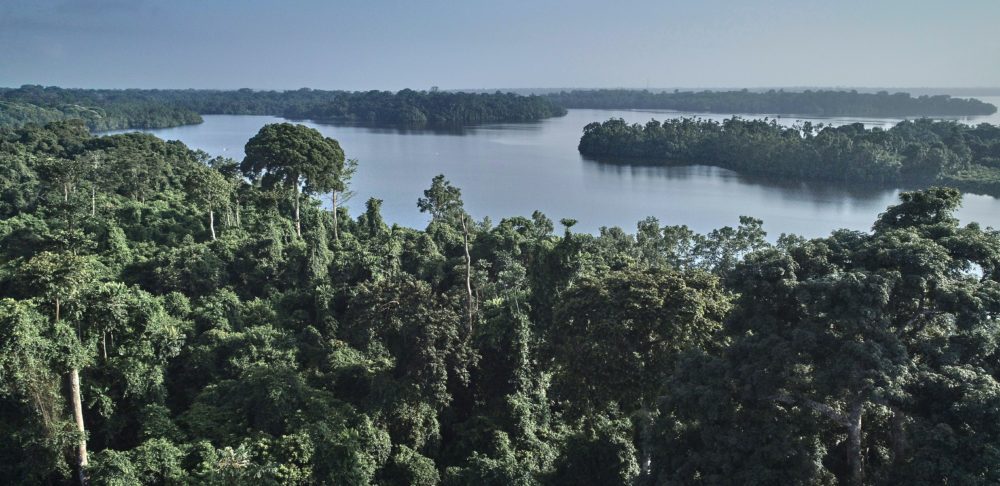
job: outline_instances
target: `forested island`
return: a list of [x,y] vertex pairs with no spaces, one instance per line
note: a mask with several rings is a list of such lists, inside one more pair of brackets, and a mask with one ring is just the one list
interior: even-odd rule
[[604,89],[600,90],[577,90],[546,94],[547,98],[560,106],[569,108],[612,109],[658,109],[712,113],[783,114],[826,116],[916,117],[989,115],[997,112],[997,107],[979,100],[956,98],[946,95],[924,95],[917,97],[901,92],[891,94],[886,91],[874,93],[860,93],[856,91],[824,90],[811,90],[795,91],[771,90],[760,92],[746,90],[732,91],[691,91],[655,92],[647,90]]
[[[414,207],[431,217],[426,229],[387,225],[374,198],[354,218],[337,202],[364,161],[353,162],[337,142],[301,125],[267,125],[248,142],[244,161],[216,158],[143,133],[93,137],[81,121],[0,130],[0,483],[9,484],[88,482],[95,484],[370,484],[403,485],[823,484],[994,484],[1000,481],[1000,233],[955,220],[960,192],[943,188],[908,193],[876,219],[870,233],[842,230],[812,241],[788,234],[769,244],[760,220],[742,217],[739,225],[703,234],[648,218],[632,233],[608,227],[596,235],[576,233],[569,218],[556,223],[540,213],[492,222],[466,213],[460,189],[437,176]],[[886,133],[847,127],[810,135],[737,119],[728,125],[773,135],[802,150],[841,140],[886,147],[908,130],[945,140],[925,150],[947,156],[988,129],[914,121]],[[587,128],[591,132],[715,134],[709,125],[690,120],[633,129],[614,121]]]
[[398,92],[378,91],[355,92],[303,89],[291,91],[217,90],[170,90],[140,89],[118,90],[70,89],[27,85],[16,89],[0,88],[0,126],[22,126],[28,123],[42,124],[63,119],[82,119],[91,130],[159,128],[199,123],[203,114],[268,115],[297,119],[411,127],[452,127],[479,123],[536,121],[545,118],[564,115],[566,111],[543,97],[518,95],[500,92],[475,94],[456,92],[403,90]]
[[579,151],[586,156],[610,163],[699,164],[718,166],[745,174],[794,179],[883,184],[909,183],[922,184],[940,183],[1000,197],[1000,127],[988,124],[972,126],[956,122],[921,119],[901,122],[887,130],[876,127],[869,129],[858,123],[836,127],[817,125],[807,122],[800,126],[783,127],[774,120],[733,118],[721,122],[694,118],[669,119],[662,122],[653,120],[645,124],[628,124],[619,118],[587,124],[579,144]]

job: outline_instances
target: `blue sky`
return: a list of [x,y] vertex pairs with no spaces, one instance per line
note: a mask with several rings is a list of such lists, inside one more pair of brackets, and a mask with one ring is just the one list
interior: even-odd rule
[[0,86],[35,84],[86,87],[385,89],[559,87],[648,87],[877,86],[899,87],[1000,86],[1000,0],[877,0],[645,1],[504,1],[370,0],[366,1],[258,0],[3,0],[0,4]]

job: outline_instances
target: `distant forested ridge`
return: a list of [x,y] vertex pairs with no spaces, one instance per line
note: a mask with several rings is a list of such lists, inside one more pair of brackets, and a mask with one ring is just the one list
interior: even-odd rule
[[654,92],[643,90],[614,89],[610,90],[578,90],[547,94],[547,98],[559,105],[568,108],[611,109],[658,109],[714,113],[790,114],[820,116],[854,116],[901,117],[990,115],[998,111],[994,105],[975,99],[954,98],[946,95],[912,97],[906,93],[860,93],[856,91],[808,90],[799,92],[770,90],[765,92],[739,91],[695,91]]
[[22,126],[27,123],[41,124],[57,120],[77,118],[83,120],[94,131],[130,128],[157,128],[200,123],[202,114],[268,115],[291,118],[413,127],[438,126],[458,126],[477,123],[533,121],[566,114],[565,110],[543,97],[500,93],[480,94],[403,90],[396,93],[385,91],[352,92],[303,89],[293,91],[215,90],[112,90],[70,89],[27,85],[16,89],[0,89],[0,126]]
[[1000,233],[973,223],[962,226],[954,216],[962,195],[950,187],[905,193],[864,232],[843,230],[810,241],[790,234],[768,243],[762,221],[749,217],[704,235],[647,217],[632,232],[606,227],[596,235],[575,233],[573,219],[554,222],[543,214],[476,220],[464,208],[463,193],[443,176],[435,177],[414,206],[431,220],[422,230],[387,224],[374,197],[350,213],[341,205],[322,206],[317,198],[346,193],[355,167],[337,141],[303,125],[269,124],[247,142],[245,160],[218,159],[142,132],[94,138],[79,120],[0,131],[0,484],[189,485],[359,485],[478,486],[794,484],[989,485],[1000,483]]
[[988,124],[971,126],[956,122],[921,119],[902,122],[887,130],[876,127],[868,130],[860,123],[841,126],[815,126],[808,122],[796,127],[783,127],[773,120],[760,119],[750,120],[734,117],[721,122],[691,118],[672,119],[661,122],[653,120],[645,124],[628,124],[621,119],[587,124],[578,148],[583,155],[611,163],[698,164],[713,165],[744,173],[804,180],[855,181],[877,183],[940,183],[1000,196],[1000,127]]

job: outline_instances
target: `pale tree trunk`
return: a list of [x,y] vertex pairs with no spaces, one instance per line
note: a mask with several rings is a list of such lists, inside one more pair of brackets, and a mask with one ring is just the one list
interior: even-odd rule
[[301,238],[300,206],[300,192],[297,184],[295,187],[295,205],[294,209],[295,213],[295,223],[296,233],[299,238]]
[[[88,465],[88,459],[85,434],[86,432],[83,415],[80,388],[79,370],[74,366],[70,371],[69,379],[70,383],[71,400],[76,428],[80,435],[80,439],[77,448],[77,472],[79,484],[84,485],[86,482],[85,470]],[[60,319],[60,298],[55,298],[55,317],[57,323]]]
[[210,209],[209,210],[209,217],[210,227],[211,237],[214,242],[216,239],[216,234],[214,224],[214,210]]
[[236,225],[237,227],[241,227],[240,211],[240,203],[239,198],[236,198],[236,202],[235,204],[236,206],[235,211]]
[[333,224],[334,240],[339,241],[338,221],[337,200],[337,191],[332,191],[331,195],[333,215]]
[[78,479],[80,484],[86,484],[86,479],[85,470],[88,465],[88,459],[86,441],[85,435],[86,431],[83,416],[79,372],[75,366],[70,373],[70,384],[73,410],[76,427],[81,436],[77,450],[77,469]]
[[652,456],[652,445],[655,441],[654,434],[652,430],[653,420],[653,416],[646,404],[646,400],[643,398],[639,416],[640,424],[640,473],[647,478],[651,474]]
[[862,421],[863,403],[859,401],[850,406],[848,413],[848,421],[847,425],[848,431],[848,462],[850,469],[850,475],[849,484],[857,486],[863,485],[863,463],[862,440]]
[[91,215],[92,217],[96,216],[96,188],[92,187],[91,210]]
[[69,201],[68,200],[69,188],[69,184],[64,182],[63,187],[64,191],[64,203]]
[[471,258],[469,250],[469,234],[466,221],[466,216],[463,215],[462,218],[464,245],[465,252],[466,274],[467,307],[468,319],[467,329],[470,335],[473,327],[473,294],[471,284]]

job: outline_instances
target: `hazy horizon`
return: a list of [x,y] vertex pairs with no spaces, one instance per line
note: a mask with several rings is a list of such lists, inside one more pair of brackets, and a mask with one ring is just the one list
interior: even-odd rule
[[644,1],[615,5],[589,0],[567,4],[560,2],[376,2],[345,1],[332,4],[311,0],[291,4],[264,0],[209,3],[181,0],[167,4],[144,0],[11,0],[0,6],[0,86],[38,85],[91,88],[295,89],[299,88],[360,90],[377,89],[507,89],[693,87],[700,89],[792,87],[892,87],[896,89],[991,88],[1000,85],[1000,37],[993,32],[1000,15],[1000,1],[976,0],[956,4],[891,1],[869,3],[853,0],[838,3],[780,0],[755,3],[712,1],[693,3]]

